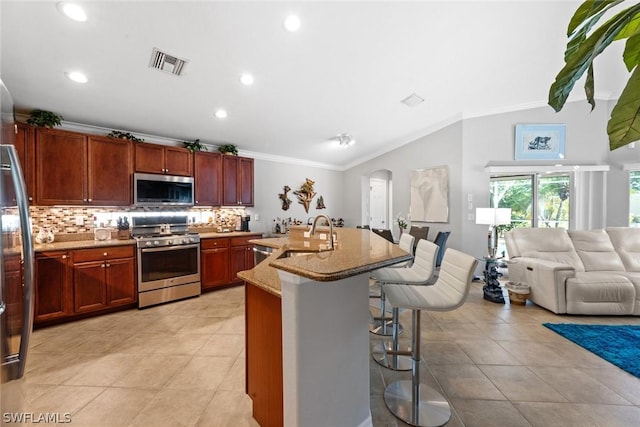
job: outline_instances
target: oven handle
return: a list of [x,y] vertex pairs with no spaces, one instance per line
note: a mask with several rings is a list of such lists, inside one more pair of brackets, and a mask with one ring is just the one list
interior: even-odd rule
[[151,248],[142,248],[140,249],[141,253],[161,252],[166,251],[181,249],[186,249],[199,248],[201,244],[192,244],[190,245],[168,246],[163,247]]

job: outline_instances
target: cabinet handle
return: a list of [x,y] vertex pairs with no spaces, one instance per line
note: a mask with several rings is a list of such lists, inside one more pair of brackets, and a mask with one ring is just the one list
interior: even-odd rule
[[33,201],[33,197],[28,197],[29,202],[30,201]]
[[107,265],[103,264],[102,263],[101,268],[105,268],[106,266]]
[[92,199],[90,198],[89,197],[88,202],[92,202]]
[[111,265],[110,264],[106,264],[106,267],[110,267]]
[[109,253],[105,252],[104,251],[103,256],[107,256],[108,254]]
[[62,258],[63,259],[67,259],[67,255],[62,255],[61,259]]

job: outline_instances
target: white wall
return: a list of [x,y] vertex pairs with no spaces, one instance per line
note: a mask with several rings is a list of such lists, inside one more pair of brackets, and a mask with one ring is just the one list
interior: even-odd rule
[[[254,208],[248,208],[247,212],[251,213],[252,217],[250,224],[251,231],[267,233],[271,231],[274,218],[296,218],[306,223],[308,218],[320,214],[324,214],[336,218],[343,217],[344,213],[342,193],[342,172],[305,166],[295,165],[263,160],[255,158],[254,165]],[[292,193],[304,183],[307,178],[315,181],[314,188],[317,194],[311,203],[308,214],[305,211],[303,205],[298,203],[298,198]],[[287,211],[283,211],[281,201],[278,196],[283,190],[285,184],[292,188],[287,195],[292,202]],[[326,209],[316,210],[317,200],[322,195]],[[259,214],[260,220],[254,221],[255,214]]]

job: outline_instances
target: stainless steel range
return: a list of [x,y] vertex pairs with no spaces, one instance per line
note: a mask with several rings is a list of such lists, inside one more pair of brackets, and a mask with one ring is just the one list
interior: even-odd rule
[[200,235],[188,231],[188,216],[145,216],[132,218],[132,236],[137,240],[138,260],[138,299],[140,308],[171,301],[200,295],[201,291],[200,272]]

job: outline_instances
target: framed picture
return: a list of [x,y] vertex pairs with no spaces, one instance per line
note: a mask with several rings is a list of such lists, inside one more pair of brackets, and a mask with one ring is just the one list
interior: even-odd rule
[[565,149],[566,125],[562,124],[517,124],[515,134],[515,160],[556,160],[565,158]]

